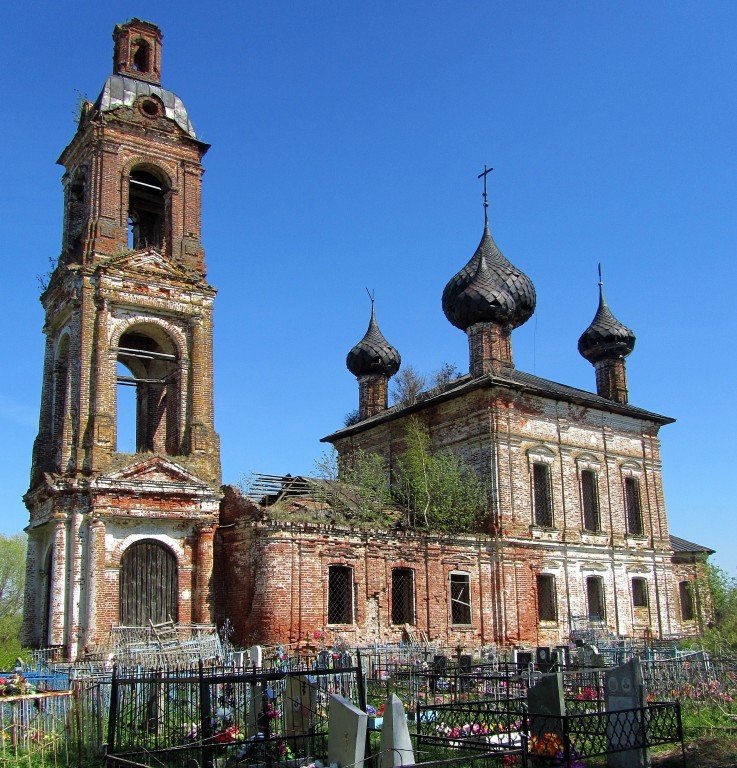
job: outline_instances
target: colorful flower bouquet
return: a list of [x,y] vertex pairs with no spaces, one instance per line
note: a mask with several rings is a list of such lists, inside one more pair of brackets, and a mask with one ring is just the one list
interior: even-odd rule
[[25,679],[22,675],[16,673],[6,677],[0,677],[0,697],[5,697],[25,695],[35,694],[36,690],[34,686]]

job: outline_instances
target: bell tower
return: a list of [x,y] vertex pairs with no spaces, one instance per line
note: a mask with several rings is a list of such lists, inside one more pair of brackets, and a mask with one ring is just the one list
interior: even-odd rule
[[[86,648],[100,647],[114,626],[147,625],[171,618],[183,624],[211,621],[212,544],[220,496],[219,439],[213,425],[212,309],[216,291],[207,283],[201,232],[201,161],[209,146],[198,139],[182,100],[160,85],[162,34],[154,24],[135,19],[114,28],[114,67],[96,101],[82,105],[76,133],[57,161],[63,166],[64,208],[62,243],[58,263],[41,298],[45,313],[45,353],[38,437],[34,443],[30,487],[25,500],[30,513],[24,641],[36,647],[57,646],[66,657],[75,658]],[[131,445],[123,445],[122,435],[130,435]]]

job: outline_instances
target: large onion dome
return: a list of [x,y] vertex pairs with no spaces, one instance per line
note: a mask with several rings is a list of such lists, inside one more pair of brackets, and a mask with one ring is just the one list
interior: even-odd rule
[[578,350],[583,357],[593,364],[601,360],[623,358],[630,354],[634,349],[636,338],[632,331],[615,318],[608,306],[604,295],[603,284],[600,278],[599,287],[599,304],[595,317],[589,326],[580,337],[578,343]]
[[400,353],[391,345],[387,341],[381,332],[376,321],[373,301],[369,326],[362,340],[351,349],[346,358],[346,364],[350,372],[357,377],[374,374],[383,374],[390,378],[399,370],[401,363]]
[[[445,315],[453,325],[465,331],[470,324],[467,320],[480,314],[485,316],[470,322],[491,321],[517,328],[533,315],[536,304],[536,295],[534,287],[529,277],[512,265],[499,250],[492,237],[487,219],[481,240],[472,258],[448,283],[443,291],[442,305]],[[471,292],[474,298],[472,304],[487,303],[482,313],[477,310],[469,312],[470,297],[467,289],[471,283],[476,283]],[[483,256],[486,263],[486,275],[479,276],[479,266]]]

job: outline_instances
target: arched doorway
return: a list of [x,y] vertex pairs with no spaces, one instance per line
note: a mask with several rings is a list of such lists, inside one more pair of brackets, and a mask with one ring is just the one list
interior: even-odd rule
[[171,618],[175,623],[178,619],[178,573],[176,559],[172,552],[165,546],[155,540],[143,540],[132,545],[124,553],[121,560],[120,581],[120,623],[124,626],[146,626],[150,621],[155,624],[164,622]]

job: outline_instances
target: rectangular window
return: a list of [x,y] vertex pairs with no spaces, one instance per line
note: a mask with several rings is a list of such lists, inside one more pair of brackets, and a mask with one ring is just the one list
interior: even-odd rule
[[550,574],[539,574],[536,576],[538,619],[541,621],[557,621],[557,614],[555,576]]
[[470,574],[458,572],[452,572],[450,576],[451,618],[451,623],[455,625],[471,625]]
[[535,462],[532,466],[533,468],[533,492],[534,514],[535,525],[542,527],[553,528],[553,514],[550,469],[548,464]]
[[414,599],[414,574],[411,569],[403,568],[394,568],[392,572],[392,624],[398,625],[415,623]]
[[597,472],[590,470],[583,470],[581,473],[581,489],[583,512],[583,518],[584,530],[594,532],[601,530],[600,519],[598,484]]
[[625,502],[627,517],[628,533],[641,536],[644,532],[640,495],[639,479],[632,477],[624,477]]
[[353,568],[345,566],[330,566],[328,577],[328,624],[353,624]]
[[690,581],[683,581],[679,583],[679,594],[681,609],[681,616],[683,621],[691,621],[695,619],[695,613],[692,586]]
[[648,600],[647,581],[643,578],[632,578],[632,594],[633,606],[636,608],[648,608]]
[[587,610],[589,621],[605,621],[605,607],[604,598],[603,579],[598,576],[590,576],[586,578],[587,600]]

